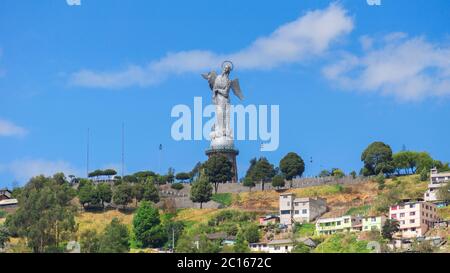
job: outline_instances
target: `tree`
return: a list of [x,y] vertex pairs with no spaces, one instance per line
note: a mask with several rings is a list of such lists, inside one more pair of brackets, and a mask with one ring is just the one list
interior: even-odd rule
[[256,186],[255,182],[249,177],[245,177],[243,181],[243,186],[248,187],[249,189],[250,192],[252,188]]
[[168,236],[169,240],[168,241],[170,246],[174,251],[174,246],[176,246],[178,241],[178,240],[183,233],[183,231],[185,227],[184,223],[181,221],[170,221],[163,224],[163,228],[165,232],[166,236]]
[[202,204],[211,200],[212,194],[212,190],[213,190],[211,185],[206,178],[204,173],[202,173],[198,179],[192,184],[190,198],[194,203],[200,203],[200,208],[202,208]]
[[354,179],[356,179],[357,175],[356,171],[352,171],[350,174],[350,176]]
[[260,238],[260,236],[259,227],[255,224],[249,224],[242,229],[243,236],[245,240],[249,243],[254,243],[259,242]]
[[256,163],[250,175],[255,181],[260,181],[262,184],[262,189],[264,192],[264,187],[265,183],[271,181],[272,178],[276,175],[276,171],[273,165],[269,163],[269,162],[265,157],[261,157]]
[[113,193],[113,201],[116,205],[120,206],[125,207],[132,201],[132,188],[129,183],[125,182],[122,183],[115,187],[115,189]]
[[382,234],[383,238],[387,239],[391,241],[393,237],[393,235],[399,231],[399,223],[397,220],[391,219],[387,219],[385,222],[385,223],[382,228]]
[[233,247],[235,253],[246,253],[250,252],[249,245],[248,247],[248,242],[246,241],[244,235],[241,233],[243,232],[238,232],[235,243]]
[[402,169],[405,174],[412,174],[416,172],[417,154],[417,153],[409,151],[402,151],[393,155],[393,163],[396,169],[398,174],[401,174]]
[[80,238],[81,253],[98,253],[100,249],[100,242],[101,238],[99,234],[98,234],[96,230],[86,230],[81,233]]
[[323,170],[319,173],[319,177],[328,177],[332,176],[331,172],[328,170]]
[[97,196],[100,201],[103,208],[105,207],[105,203],[110,203],[112,199],[112,190],[110,184],[106,183],[101,183],[97,185]]
[[95,186],[92,181],[86,180],[88,181],[84,181],[79,185],[78,190],[78,196],[80,204],[84,207],[89,206],[95,206],[100,204],[101,200],[95,187]]
[[217,193],[219,184],[221,183],[225,183],[231,180],[233,176],[232,169],[232,165],[230,161],[225,156],[221,155],[213,155],[206,161],[204,165],[205,173],[210,183],[214,184],[215,193]]
[[7,242],[9,242],[9,237],[10,237],[9,233],[7,229],[4,225],[0,225],[0,249],[5,248]]
[[155,202],[153,203],[158,203],[160,199],[159,194],[158,188],[156,187],[154,183],[149,180],[147,180],[144,184],[143,186],[144,188],[143,200],[148,201]]
[[169,168],[167,175],[167,182],[169,183],[173,183],[175,178],[175,170],[173,168]]
[[99,253],[124,253],[128,252],[130,248],[129,239],[129,233],[126,225],[122,224],[119,219],[113,218],[110,224],[106,227],[101,239],[100,244]]
[[424,168],[420,173],[420,180],[423,181],[427,181],[429,177],[429,172],[428,170]]
[[132,193],[134,200],[135,198],[136,204],[135,203],[136,207],[139,201],[140,202],[144,197],[144,190],[145,192],[144,186],[142,182],[138,182],[140,183],[135,183],[132,187]]
[[447,182],[446,184],[442,186],[438,189],[437,196],[440,199],[438,200],[446,201],[450,201],[450,182]]
[[68,182],[62,182],[48,177],[38,176],[31,179],[23,189],[22,193],[18,197],[20,206],[16,212],[8,216],[6,224],[10,233],[25,238],[29,247],[35,252],[40,253],[58,248],[61,242],[69,238],[75,230],[75,221],[74,216],[76,209],[70,202],[74,197],[75,193]]
[[277,175],[273,177],[272,182],[272,186],[275,188],[280,189],[280,188],[285,186],[285,180],[283,176],[281,175]]
[[293,152],[290,152],[281,160],[279,165],[282,173],[285,176],[286,180],[290,181],[290,186],[292,189],[292,179],[298,176],[302,176],[303,173],[305,169],[305,164],[302,158],[297,154]]
[[394,170],[393,160],[392,155],[392,150],[390,146],[382,142],[374,142],[367,147],[363,152],[360,160],[364,162],[363,176],[377,175],[381,172],[384,174],[391,174]]
[[385,177],[383,173],[380,173],[380,174],[376,176],[376,181],[378,185],[378,189],[381,190],[383,190],[385,186]]
[[345,177],[345,174],[341,169],[335,168],[332,171],[332,176],[339,179]]
[[158,209],[153,206],[150,202],[142,201],[133,219],[133,230],[137,240],[143,247],[160,247],[164,244],[167,239],[166,235],[161,225],[160,217]]
[[201,162],[197,162],[197,163],[191,171],[190,174],[190,182],[192,182],[200,176],[200,170],[202,166],[202,163]]
[[183,184],[184,182],[185,184],[186,180],[189,180],[191,176],[190,175],[190,174],[185,172],[181,172],[176,175],[176,179],[182,182]]
[[291,253],[309,253],[311,252],[311,248],[305,244],[301,242],[296,242],[294,245],[293,249],[292,249]]

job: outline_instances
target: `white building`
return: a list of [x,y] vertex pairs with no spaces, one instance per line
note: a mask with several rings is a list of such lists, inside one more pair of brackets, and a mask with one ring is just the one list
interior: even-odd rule
[[437,169],[433,168],[430,173],[430,182],[428,186],[428,188],[424,195],[424,200],[430,202],[440,201],[439,200],[437,193],[440,187],[444,186],[446,183],[450,182],[450,172],[447,172],[439,173]]
[[267,243],[255,243],[249,244],[250,249],[254,252],[277,253],[288,253],[292,252],[296,242],[298,243],[302,243],[311,248],[312,248],[316,247],[316,243],[310,238],[306,237],[307,238],[300,238],[295,241],[291,239],[283,239],[273,240]]
[[318,197],[316,198],[296,198],[294,193],[286,193],[284,194],[280,194],[279,200],[280,218],[280,223],[286,225],[290,226],[294,223],[301,223],[314,221],[316,219],[326,212],[327,209],[326,204],[326,200]]

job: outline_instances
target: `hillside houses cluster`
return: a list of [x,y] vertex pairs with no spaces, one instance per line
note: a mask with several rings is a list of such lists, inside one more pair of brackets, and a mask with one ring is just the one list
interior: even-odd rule
[[[433,227],[438,226],[442,223],[437,212],[437,208],[446,204],[440,200],[437,195],[438,189],[450,181],[450,172],[440,173],[435,169],[430,170],[430,180],[428,188],[424,195],[424,200],[403,200],[399,203],[390,206],[388,215],[371,215],[367,216],[353,215],[344,215],[339,217],[327,218],[321,218],[327,211],[327,207],[326,200],[321,198],[298,198],[292,193],[284,193],[279,195],[279,216],[269,215],[260,219],[260,224],[274,223],[278,223],[288,229],[292,228],[296,223],[308,223],[315,222],[315,233],[318,235],[329,235],[341,232],[354,232],[381,231],[387,219],[393,219],[398,221],[399,225],[399,232],[393,235],[400,240],[417,239],[424,238],[425,234]],[[253,251],[275,253],[284,253],[291,252],[296,242],[291,239],[285,239],[281,240],[276,240],[266,243],[260,243],[250,244],[250,247]],[[308,241],[307,245],[311,245],[308,240],[310,238],[303,238],[299,241]]]

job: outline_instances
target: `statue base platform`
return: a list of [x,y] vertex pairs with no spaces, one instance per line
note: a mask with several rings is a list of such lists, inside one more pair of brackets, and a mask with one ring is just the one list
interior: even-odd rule
[[216,147],[218,146],[213,146],[206,150],[206,152],[205,152],[209,159],[211,156],[218,155],[222,155],[228,158],[232,164],[232,171],[233,175],[231,183],[237,183],[238,181],[237,165],[237,161],[236,158],[239,153],[239,150],[235,149],[234,146],[222,146]]

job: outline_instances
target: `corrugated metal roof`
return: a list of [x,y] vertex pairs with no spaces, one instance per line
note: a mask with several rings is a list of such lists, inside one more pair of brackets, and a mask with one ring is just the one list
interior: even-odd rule
[[1,200],[0,202],[0,206],[13,205],[18,204],[18,200],[16,199],[8,199],[4,200]]

